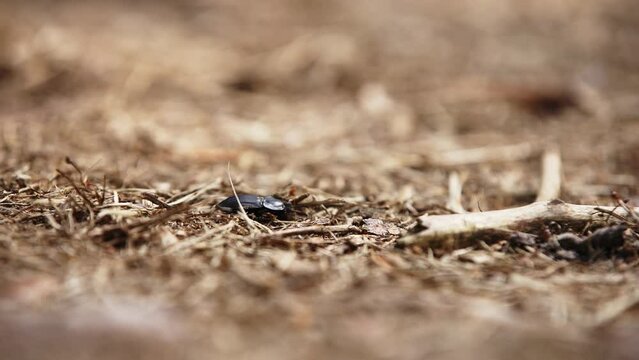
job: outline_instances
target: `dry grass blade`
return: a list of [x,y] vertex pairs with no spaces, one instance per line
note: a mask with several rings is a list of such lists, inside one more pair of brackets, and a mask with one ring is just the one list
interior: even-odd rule
[[196,188],[176,195],[170,198],[166,202],[168,206],[174,206],[185,203],[189,203],[199,198],[207,192],[215,189],[219,188],[221,183],[220,179],[217,179],[207,184]]
[[295,228],[291,228],[270,233],[257,237],[260,239],[293,236],[297,235],[316,234],[327,234],[336,233],[353,232],[357,232],[361,231],[359,227],[352,225],[353,221],[350,219],[345,224],[335,225],[316,225],[304,227]]
[[86,176],[78,164],[74,161],[68,156],[65,157],[65,162],[73,167],[79,175],[81,179],[81,181],[84,185],[86,182],[87,178]]
[[170,254],[190,249],[191,248],[204,241],[206,241],[212,238],[223,236],[229,231],[233,229],[237,224],[233,221],[232,221],[222,226],[206,230],[204,233],[198,236],[192,237],[180,242],[176,243],[165,250],[165,254]]
[[155,195],[151,193],[146,192],[142,194],[143,198],[163,208],[167,209],[171,208],[171,206],[160,199]]
[[137,223],[128,224],[127,227],[129,229],[142,228],[159,224],[164,222],[172,218],[174,216],[185,212],[191,207],[188,205],[183,205],[181,206],[173,207],[148,220],[136,222]]
[[242,217],[251,231],[251,232],[256,231],[257,231],[257,227],[254,223],[248,216],[240,200],[235,188],[232,178],[230,170],[230,163],[231,162],[227,163],[227,173],[229,181],[230,184],[233,192],[233,194],[237,202]]
[[56,170],[58,174],[67,180],[76,192],[81,198],[89,208],[91,210],[93,210],[95,206],[92,202],[79,188],[75,183],[72,178],[65,173],[59,170]]
[[135,230],[145,230],[156,225],[161,224],[186,211],[191,207],[185,204],[184,205],[176,206],[164,211],[152,218],[143,220],[140,220],[126,224],[106,226],[97,229],[92,235],[97,236],[101,236],[109,232],[116,230],[122,230],[126,231]]

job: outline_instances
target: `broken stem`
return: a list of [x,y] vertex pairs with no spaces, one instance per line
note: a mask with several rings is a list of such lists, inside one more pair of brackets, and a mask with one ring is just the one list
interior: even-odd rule
[[541,183],[536,200],[537,201],[548,201],[559,198],[561,189],[561,159],[559,150],[555,145],[545,151],[542,157],[542,174]]
[[449,209],[456,213],[466,213],[466,211],[463,207],[462,202],[462,191],[463,187],[462,182],[458,173],[456,172],[452,172],[449,177],[448,188],[449,196],[447,204],[448,209]]

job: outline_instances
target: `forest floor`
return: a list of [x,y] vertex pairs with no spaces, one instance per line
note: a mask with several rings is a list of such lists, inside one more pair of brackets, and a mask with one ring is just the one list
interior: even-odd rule
[[[424,236],[427,223],[440,215],[473,213],[524,206],[549,195],[539,189],[560,179],[559,198],[567,203],[600,206],[639,206],[639,57],[639,6],[632,0],[503,1],[317,0],[112,1],[15,1],[0,2],[0,352],[14,359],[471,359],[634,359],[639,350],[639,262],[636,217],[605,214],[603,221],[546,220],[522,232],[473,233],[431,241]],[[285,218],[225,213],[215,205],[232,194],[230,176],[238,192],[278,196],[296,202],[297,210]],[[604,229],[603,243],[592,240],[598,227]],[[592,244],[585,250],[564,240]]]

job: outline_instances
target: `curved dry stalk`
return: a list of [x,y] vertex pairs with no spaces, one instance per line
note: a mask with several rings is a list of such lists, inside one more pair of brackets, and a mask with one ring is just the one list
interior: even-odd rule
[[175,206],[183,203],[187,203],[193,201],[197,199],[208,191],[219,188],[221,181],[220,179],[217,179],[212,182],[203,186],[193,189],[187,191],[173,196],[165,201],[169,206]]
[[230,184],[235,198],[239,207],[242,217],[250,228],[251,232],[257,230],[257,228],[253,223],[251,219],[248,216],[239,198],[237,193],[233,182],[232,179],[230,171],[230,161],[227,165],[227,173]]
[[533,203],[525,206],[508,209],[474,213],[439,215],[432,216],[424,215],[418,218],[419,224],[426,229],[413,235],[399,239],[399,243],[407,245],[412,244],[424,245],[435,242],[456,241],[464,239],[484,231],[517,231],[541,222],[555,221],[560,222],[577,222],[604,221],[612,215],[622,218],[628,215],[628,211],[619,207],[604,207],[589,205],[581,205],[569,204],[559,200],[552,200]]
[[227,165],[227,173],[232,190],[235,198],[239,206],[241,213],[242,218],[243,218],[249,227],[251,232],[261,230],[268,233],[272,233],[272,230],[266,226],[260,223],[249,218],[239,198],[233,183],[230,171],[230,161]]

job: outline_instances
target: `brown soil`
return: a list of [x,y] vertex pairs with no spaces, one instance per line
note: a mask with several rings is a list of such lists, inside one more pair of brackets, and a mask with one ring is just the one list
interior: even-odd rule
[[[462,206],[468,211],[483,211],[527,204],[535,200],[541,177],[540,154],[545,148],[559,147],[563,166],[561,199],[572,203],[614,205],[612,190],[635,206],[639,204],[639,57],[639,6],[632,0],[447,1],[364,0],[14,1],[0,2],[0,352],[12,359],[469,359],[633,359],[639,351],[637,224],[629,219],[624,248],[584,257],[548,252],[541,241],[521,247],[501,236],[477,237],[470,248],[399,246],[397,240],[417,230],[417,216],[448,213],[448,176],[457,173],[463,182]],[[247,223],[241,215],[223,213],[214,206],[232,193],[227,171],[229,163],[234,185],[240,192],[278,195],[290,200],[309,193],[287,221],[264,214]],[[592,230],[563,224],[543,224],[534,235],[546,242],[569,229],[586,238]],[[311,225],[318,232],[287,236],[278,231]],[[474,159],[464,149],[493,149],[492,156]]]

